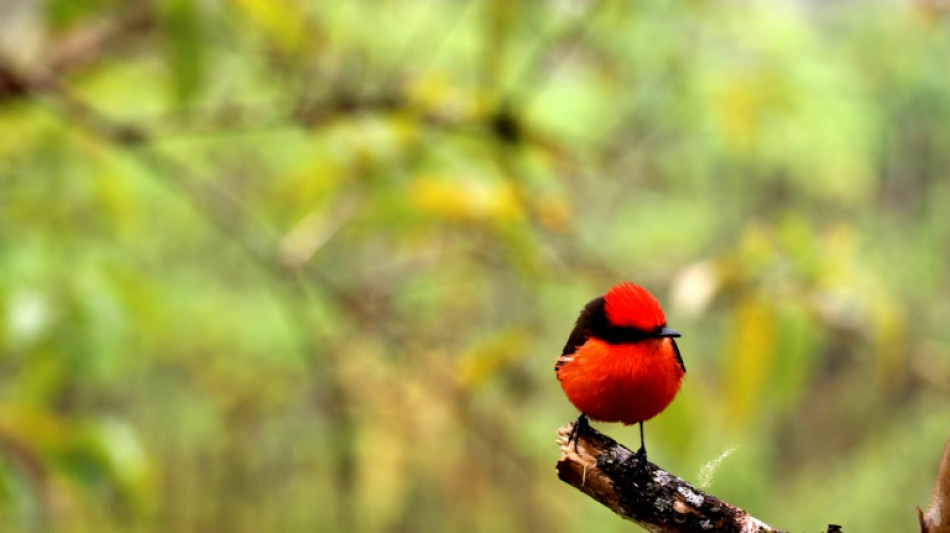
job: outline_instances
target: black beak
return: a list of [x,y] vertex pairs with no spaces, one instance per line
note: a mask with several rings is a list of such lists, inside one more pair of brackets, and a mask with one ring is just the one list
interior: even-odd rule
[[665,327],[658,329],[654,336],[657,337],[681,337],[680,333],[672,329]]

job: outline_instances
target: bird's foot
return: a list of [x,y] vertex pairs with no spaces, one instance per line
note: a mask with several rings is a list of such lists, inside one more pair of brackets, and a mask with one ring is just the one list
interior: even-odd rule
[[638,451],[628,458],[625,462],[629,465],[632,460],[635,464],[630,465],[633,469],[633,476],[637,476],[645,471],[645,465],[648,464],[647,453],[645,447],[641,445]]
[[568,441],[568,446],[573,440],[575,453],[578,453],[577,443],[578,445],[578,437],[584,432],[590,428],[589,422],[585,414],[581,414],[575,422],[570,433]]

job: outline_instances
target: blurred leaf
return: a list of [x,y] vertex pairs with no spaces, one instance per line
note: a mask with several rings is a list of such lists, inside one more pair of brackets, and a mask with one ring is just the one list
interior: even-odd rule
[[206,48],[210,45],[204,32],[202,14],[199,7],[201,3],[188,0],[161,0],[160,6],[161,23],[167,34],[166,40],[167,54],[166,59],[172,74],[174,96],[179,103],[186,103],[191,101],[201,89],[206,77]]
[[523,210],[512,187],[505,183],[464,176],[444,176],[424,174],[413,178],[406,193],[411,206],[423,213],[451,220],[463,222],[502,224],[519,221],[523,216]]
[[6,309],[5,327],[0,332],[0,339],[5,339],[9,349],[17,351],[40,337],[51,322],[51,314],[47,297],[41,291],[23,289],[10,295],[9,299],[1,309]]
[[779,311],[776,346],[779,351],[775,357],[775,367],[772,373],[774,381],[770,396],[776,400],[779,405],[794,409],[802,394],[808,393],[807,386],[814,374],[816,363],[820,356],[820,347],[823,340],[821,325],[815,322],[815,315],[806,306],[806,298],[798,299],[790,298],[790,301],[784,302]]
[[46,17],[49,23],[55,27],[64,27],[75,23],[91,15],[95,15],[97,11],[107,7],[115,2],[108,0],[92,0],[84,2],[74,2],[70,0],[47,0],[44,4]]
[[785,77],[781,72],[764,67],[753,71],[733,75],[717,96],[715,103],[724,137],[728,145],[738,151],[747,153],[755,150],[760,140],[764,138],[762,124],[774,119],[773,115],[789,113],[792,102]]
[[437,116],[443,116],[449,119],[460,120],[471,119],[484,112],[487,105],[484,101],[484,96],[474,94],[464,86],[456,85],[457,80],[450,78],[447,73],[434,69],[409,80],[405,91],[407,99],[415,106],[432,113]]
[[522,329],[508,329],[500,331],[470,347],[460,356],[458,373],[461,386],[467,389],[480,387],[519,360],[530,340],[529,334]]
[[48,412],[28,406],[12,404],[0,404],[0,434],[21,444],[34,453],[43,452],[40,456],[52,452],[58,452],[70,446],[74,433],[69,421],[60,418]]
[[100,463],[103,473],[121,497],[121,501],[139,511],[154,505],[154,488],[150,462],[136,432],[124,422],[116,419],[103,419],[86,424],[84,440],[89,454],[95,456]]
[[906,320],[900,303],[893,300],[881,290],[875,294],[871,293],[869,300],[866,304],[870,314],[869,318],[870,334],[876,362],[877,381],[887,388],[893,389],[904,382],[908,365]]
[[569,228],[574,216],[571,206],[568,200],[558,195],[548,194],[540,196],[533,201],[532,209],[539,222],[549,230],[562,232]]
[[762,410],[776,356],[775,348],[777,327],[774,311],[755,294],[742,294],[736,303],[730,326],[729,340],[725,349],[725,358],[722,377],[726,391],[725,406],[725,415],[728,422],[738,427],[746,427]]
[[306,14],[297,3],[292,0],[233,0],[250,22],[262,30],[269,40],[277,44],[280,49],[285,52],[298,52],[304,47],[306,37],[314,38],[306,35]]

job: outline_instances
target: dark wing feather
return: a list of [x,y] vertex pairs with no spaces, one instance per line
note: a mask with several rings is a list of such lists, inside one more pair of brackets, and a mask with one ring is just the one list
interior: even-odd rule
[[559,372],[561,367],[568,363],[572,360],[577,348],[585,343],[588,337],[587,333],[585,328],[578,325],[576,325],[571,334],[562,352],[562,355],[557,360],[555,366],[555,372],[560,380]]
[[685,374],[686,368],[679,349],[675,341],[671,339],[674,349],[675,353],[675,357],[677,361]]
[[589,337],[589,330],[586,324],[582,324],[578,322],[573,329],[562,351],[562,356],[573,354],[576,350],[579,347],[585,343]]
[[600,297],[589,302],[581,312],[569,337],[562,351],[562,355],[558,359],[555,366],[555,372],[558,372],[561,367],[572,360],[572,356],[578,348],[584,344],[590,336],[591,325],[596,319],[605,320],[604,313],[604,298]]

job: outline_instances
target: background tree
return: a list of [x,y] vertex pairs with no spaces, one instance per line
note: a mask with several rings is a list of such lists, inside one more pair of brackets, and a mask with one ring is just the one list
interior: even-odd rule
[[553,479],[552,431],[576,415],[557,387],[551,368],[580,305],[619,279],[634,279],[659,295],[691,371],[680,398],[651,427],[651,458],[684,475],[735,446],[715,477],[717,495],[790,530],[822,530],[831,516],[849,531],[898,531],[916,527],[913,506],[927,503],[947,426],[950,362],[947,333],[950,140],[950,44],[945,11],[924,3],[743,4],[640,1],[517,2],[485,1],[300,2],[292,0],[6,1],[0,5],[0,431],[0,516],[11,531],[312,531],[435,531],[617,530],[629,526]]

